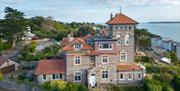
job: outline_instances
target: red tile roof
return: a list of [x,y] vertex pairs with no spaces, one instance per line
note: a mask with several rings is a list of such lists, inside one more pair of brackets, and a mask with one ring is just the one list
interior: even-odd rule
[[142,68],[138,65],[134,63],[121,63],[117,65],[117,70],[120,71],[132,71],[137,70],[135,71],[142,70],[144,69]]
[[74,50],[73,44],[78,43],[80,43],[82,46],[81,50],[87,50],[94,49],[89,45],[81,38],[77,38],[75,39],[69,44],[67,44],[64,48],[63,46],[63,51],[67,51]]
[[138,24],[138,22],[132,19],[125,15],[121,13],[118,13],[117,15],[110,20],[105,23],[107,24],[111,24],[109,25],[118,24]]
[[47,60],[49,59],[43,59],[45,60],[40,60],[35,71],[35,75],[40,75],[47,74],[45,75],[52,74],[60,74],[65,73],[65,69],[66,65],[64,60],[60,59],[51,59]]

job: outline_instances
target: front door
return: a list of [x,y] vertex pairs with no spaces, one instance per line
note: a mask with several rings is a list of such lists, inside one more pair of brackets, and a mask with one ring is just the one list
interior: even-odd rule
[[89,83],[91,87],[95,87],[97,83],[96,76],[95,74],[91,74],[89,79]]

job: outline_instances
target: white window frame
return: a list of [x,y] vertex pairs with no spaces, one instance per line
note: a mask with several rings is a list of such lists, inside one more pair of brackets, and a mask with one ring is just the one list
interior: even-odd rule
[[[103,43],[99,43],[99,50],[113,50],[113,43]],[[107,45],[112,47],[110,48],[102,48],[102,45],[105,44],[109,44]]]
[[[55,80],[62,80],[63,78],[63,74],[57,74],[52,74],[52,79]],[[53,79],[53,75],[56,77],[54,78]],[[62,75],[62,79],[61,77]],[[61,76],[60,77],[60,75],[61,75]]]
[[[44,73],[42,76],[42,80],[45,81],[47,80],[47,77]],[[45,80],[44,78],[45,75]]]
[[[108,79],[109,77],[109,71],[107,70],[102,70],[101,73],[101,78],[104,79]],[[103,78],[103,74],[108,76],[106,77],[108,78]],[[105,71],[108,73],[103,73]]]
[[[80,65],[81,63],[81,56],[74,56],[74,65]],[[77,59],[79,59],[79,64],[76,63]]]
[[[127,51],[126,53],[123,49],[120,53],[120,61],[122,62],[127,61]],[[125,55],[125,59],[122,60],[122,53],[126,54]]]
[[[133,80],[133,76],[132,72],[128,72],[127,74],[128,74],[128,80]],[[130,79],[129,77],[130,75],[131,77]]]
[[[108,64],[109,62],[109,56],[107,55],[102,55],[102,64]],[[107,59],[107,62],[104,62],[104,57],[108,58]]]
[[[119,80],[124,80],[124,73],[120,73],[119,74]],[[121,79],[121,74],[122,74],[122,78]]]
[[83,46],[80,44],[74,44],[74,47],[75,49],[79,49]]
[[[138,80],[141,80],[142,78],[142,73],[138,72],[137,74]],[[139,77],[140,75],[140,79]]]
[[96,58],[92,56],[89,56],[90,63],[93,64],[95,63],[95,60]]
[[[127,34],[125,36],[125,45],[128,46],[132,43],[129,42],[131,41],[130,36],[131,35]],[[128,43],[127,44],[127,42],[128,42]]]
[[[74,71],[74,82],[81,82],[82,78],[82,75],[80,71],[76,71],[75,73]],[[80,80],[76,80],[76,76],[80,77]],[[77,76],[77,74],[78,74],[78,75]]]

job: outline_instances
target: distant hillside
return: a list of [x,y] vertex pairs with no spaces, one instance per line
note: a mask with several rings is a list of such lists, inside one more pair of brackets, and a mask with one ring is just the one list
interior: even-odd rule
[[79,31],[80,27],[82,30],[82,26],[84,29],[88,29],[87,28],[91,30],[94,30],[94,27],[101,29],[106,27],[105,26],[100,24],[90,23],[86,22],[80,23],[76,22],[68,23],[61,22],[54,20],[50,17],[44,18],[46,17],[39,16],[35,16],[37,17],[33,17],[29,19],[30,23],[31,23],[32,31],[35,34],[39,37],[42,38],[54,38],[58,40],[59,40],[63,39],[61,38],[67,36],[67,34],[71,33],[75,34]]

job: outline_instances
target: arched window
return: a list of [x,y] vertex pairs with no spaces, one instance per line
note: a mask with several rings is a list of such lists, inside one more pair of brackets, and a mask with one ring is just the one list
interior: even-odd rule
[[125,50],[122,50],[120,53],[120,61],[123,62],[127,60],[127,54]]
[[125,36],[125,45],[130,45],[130,36],[131,35],[127,34]]
[[122,43],[120,34],[119,33],[116,37],[117,41],[117,45],[120,46]]

